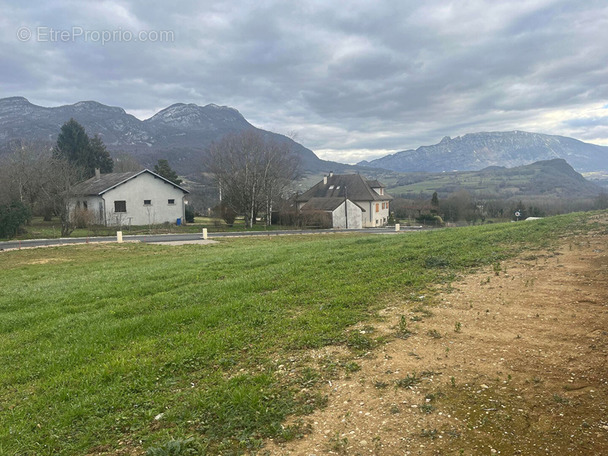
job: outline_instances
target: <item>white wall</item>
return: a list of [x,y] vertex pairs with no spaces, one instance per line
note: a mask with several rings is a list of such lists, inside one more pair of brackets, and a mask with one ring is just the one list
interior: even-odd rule
[[[146,172],[141,174],[127,182],[107,192],[103,196],[105,203],[105,214],[108,225],[139,225],[158,224],[166,222],[175,224],[179,217],[184,224],[184,193],[164,181]],[[115,212],[115,201],[126,201],[126,212]],[[168,205],[168,199],[173,199],[176,204]],[[144,205],[144,200],[150,200],[151,205]]]
[[[358,202],[359,205],[363,207],[366,211],[363,215],[363,227],[375,227],[382,226],[386,225],[389,215],[389,205],[388,201],[365,201],[363,202]],[[378,212],[376,212],[376,205],[378,205]],[[383,205],[385,206],[383,210]]]
[[347,200],[347,211],[345,211],[345,205],[343,203],[332,212],[332,227],[342,229],[346,228],[346,212],[348,213],[348,229],[358,229],[362,228],[362,212],[361,208],[349,200]]
[[70,206],[70,212],[73,216],[75,208],[76,209],[84,210],[85,209],[91,213],[92,220],[90,220],[92,223],[101,225],[105,224],[104,213],[104,203],[102,198],[97,196],[84,196],[80,197],[72,198],[69,204]]

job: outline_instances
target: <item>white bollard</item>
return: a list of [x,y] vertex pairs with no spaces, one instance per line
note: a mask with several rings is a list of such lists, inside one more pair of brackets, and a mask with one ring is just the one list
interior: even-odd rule
[[401,224],[397,223],[395,225],[395,230],[396,232],[400,231],[400,225]]
[[202,231],[202,236],[203,240],[207,240],[207,228],[203,228]]
[[122,231],[117,231],[116,235],[117,237],[117,241],[118,243],[122,243],[123,242]]

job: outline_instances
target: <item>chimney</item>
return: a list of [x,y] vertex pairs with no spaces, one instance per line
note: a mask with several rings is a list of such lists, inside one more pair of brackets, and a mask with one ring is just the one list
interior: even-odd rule
[[100,168],[95,168],[95,178],[96,180],[100,180]]
[[333,175],[333,171],[330,171],[329,173],[329,177],[332,177]]
[[323,185],[327,185],[327,176],[324,176],[323,179]]

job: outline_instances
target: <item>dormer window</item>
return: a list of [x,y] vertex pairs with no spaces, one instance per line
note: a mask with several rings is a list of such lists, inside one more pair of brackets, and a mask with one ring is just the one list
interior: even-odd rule
[[333,190],[334,189],[334,185],[330,185],[329,188],[329,190]]

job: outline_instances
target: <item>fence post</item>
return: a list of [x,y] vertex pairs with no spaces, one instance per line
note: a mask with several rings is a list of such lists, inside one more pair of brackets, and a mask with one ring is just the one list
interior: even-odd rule
[[207,240],[207,228],[203,228],[202,231],[202,236],[203,240]]
[[117,241],[118,243],[122,243],[123,242],[122,231],[117,231],[116,236],[117,234]]

